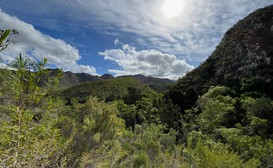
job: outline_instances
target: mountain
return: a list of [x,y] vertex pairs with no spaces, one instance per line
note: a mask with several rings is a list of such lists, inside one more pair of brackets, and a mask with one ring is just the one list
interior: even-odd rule
[[105,80],[106,79],[110,79],[115,78],[110,74],[105,74],[100,77],[100,78]]
[[104,99],[111,96],[117,97],[121,97],[126,95],[128,93],[128,89],[131,88],[135,88],[143,93],[151,93],[156,92],[153,90],[147,85],[132,77],[123,77],[121,78],[114,78],[89,82],[84,83],[73,86],[60,92],[60,93],[57,95],[62,97],[66,100],[72,100],[70,99],[75,98],[81,101],[85,101],[88,97],[93,96],[95,96],[101,99]]
[[255,11],[239,22],[226,32],[220,43],[208,59],[198,67],[179,80],[176,85],[171,88],[167,95],[171,98],[174,103],[179,105],[181,109],[189,108],[194,104],[198,97],[207,91],[210,86],[221,85],[230,87],[238,93],[255,92],[259,92],[273,98],[273,5]]
[[148,85],[149,87],[158,92],[160,92],[168,90],[169,86],[175,83],[175,81],[165,78],[157,78],[149,76],[147,77],[143,75],[139,74],[138,75],[134,75],[120,76],[118,77],[131,77],[135,78],[140,81]]
[[[105,74],[101,76],[96,76],[85,73],[73,73],[69,71],[65,71],[67,72],[63,72],[63,76],[59,84],[60,88],[65,89],[82,83],[95,81],[111,79],[115,78],[110,74]],[[118,76],[117,78],[130,77],[134,78],[146,84],[151,88],[158,92],[166,91],[168,88],[168,86],[176,82],[168,79],[164,79],[151,77],[147,77],[143,75],[137,74],[139,75],[134,75]],[[50,74],[49,72],[48,76],[56,76],[56,74],[60,71],[57,69],[49,69]]]
[[[62,89],[71,87],[81,83],[93,81],[97,81],[102,79],[98,76],[94,76],[86,73],[73,73],[69,71],[67,71],[62,73],[63,77],[61,79],[59,83],[59,87],[62,88]],[[48,78],[48,76],[52,77],[59,73],[59,69],[48,69],[49,73],[47,76]]]

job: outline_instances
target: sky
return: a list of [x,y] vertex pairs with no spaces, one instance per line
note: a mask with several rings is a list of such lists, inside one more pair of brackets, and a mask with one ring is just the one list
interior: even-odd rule
[[209,57],[223,37],[225,32],[240,20],[257,9],[273,4],[273,0],[0,0],[0,29],[16,29],[20,34],[13,37],[16,42],[0,53],[2,64],[13,60],[21,53],[36,60],[47,57],[50,68],[62,68],[66,71],[89,73],[95,75],[111,74],[115,76],[141,74],[161,78],[178,79],[199,65]]

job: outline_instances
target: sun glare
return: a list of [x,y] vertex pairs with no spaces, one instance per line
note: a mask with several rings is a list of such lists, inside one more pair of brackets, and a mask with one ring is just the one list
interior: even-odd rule
[[165,16],[169,18],[172,18],[178,15],[182,12],[183,6],[183,0],[165,0],[165,2],[162,9]]

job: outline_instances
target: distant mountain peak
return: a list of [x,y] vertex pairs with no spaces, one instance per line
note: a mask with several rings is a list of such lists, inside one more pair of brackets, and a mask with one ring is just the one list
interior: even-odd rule
[[99,78],[106,79],[110,79],[115,78],[110,74],[105,74],[103,75]]
[[[65,71],[64,73],[63,71],[63,77],[60,81],[60,88],[64,89],[67,88],[83,83],[96,81],[112,79],[115,78],[130,77],[134,78],[143,83],[146,84],[153,89],[158,92],[165,91],[168,89],[168,85],[172,84],[175,82],[173,81],[168,79],[164,79],[151,77],[147,77],[143,75],[140,74],[136,75],[130,75],[114,77],[110,74],[104,74],[100,76],[95,76],[90,74],[84,73],[74,73],[69,71]],[[47,69],[50,71],[49,76],[55,76],[59,69]]]

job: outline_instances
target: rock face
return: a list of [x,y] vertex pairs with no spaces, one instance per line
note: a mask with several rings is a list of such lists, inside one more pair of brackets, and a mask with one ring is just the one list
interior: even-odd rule
[[230,87],[240,93],[245,92],[257,91],[267,95],[273,98],[273,5],[272,5],[265,8],[257,10],[239,22],[226,32],[225,36],[210,57],[202,64],[177,82],[177,84],[170,90],[169,94],[174,103],[180,105],[183,109],[183,104],[187,90],[192,90],[198,95],[205,93],[211,85],[224,85]]
[[273,43],[273,33],[271,30],[273,23],[273,5],[263,9],[258,10],[247,17],[243,20],[238,23],[232,28],[227,32],[224,38],[218,47],[218,50],[215,51],[210,58],[218,62],[220,65],[216,66],[217,70],[215,74],[219,76],[227,75],[229,73],[239,79],[243,77],[264,76],[270,77],[268,71],[272,72]]

